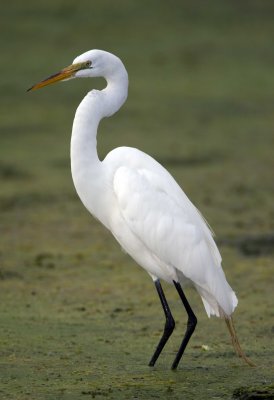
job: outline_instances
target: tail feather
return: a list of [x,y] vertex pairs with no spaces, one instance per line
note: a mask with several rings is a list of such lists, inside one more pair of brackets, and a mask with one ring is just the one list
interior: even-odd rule
[[241,347],[238,339],[233,321],[232,317],[225,317],[225,321],[232,339],[232,344],[235,350],[236,354],[240,357],[250,366],[255,366],[255,364],[246,356]]

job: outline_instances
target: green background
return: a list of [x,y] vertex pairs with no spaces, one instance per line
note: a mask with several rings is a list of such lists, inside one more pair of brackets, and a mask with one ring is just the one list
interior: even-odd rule
[[[13,0],[2,3],[0,16],[1,50],[0,75],[1,88],[0,176],[1,244],[0,255],[0,399],[151,399],[155,398],[194,399],[230,399],[237,388],[259,386],[268,389],[273,382],[273,343],[274,179],[274,113],[274,5],[272,1],[213,1],[161,0],[72,1],[50,0],[46,2]],[[28,87],[72,62],[77,55],[92,48],[99,48],[113,52],[124,61],[130,77],[129,99],[120,112],[100,125],[99,150],[101,158],[114,147],[125,145],[137,147],[152,155],[171,172],[212,226],[222,253],[224,270],[240,301],[234,317],[241,345],[258,367],[245,366],[234,354],[224,322],[216,318],[207,318],[200,299],[195,290],[187,289],[186,294],[198,318],[197,329],[176,372],[169,370],[185,329],[186,317],[174,288],[163,284],[177,323],[177,329],[153,369],[147,365],[163,328],[164,318],[153,284],[148,275],[123,253],[109,233],[88,214],[77,197],[70,177],[69,146],[71,127],[75,109],[87,90],[105,85],[101,80],[77,80],[52,86],[33,93],[25,93]]]

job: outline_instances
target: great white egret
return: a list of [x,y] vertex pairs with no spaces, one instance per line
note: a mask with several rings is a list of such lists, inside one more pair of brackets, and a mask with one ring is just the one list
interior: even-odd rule
[[208,316],[213,315],[224,318],[228,327],[235,350],[248,364],[253,365],[243,352],[238,341],[231,316],[238,302],[237,297],[227,281],[221,266],[221,257],[208,226],[201,215],[166,169],[148,155],[134,148],[120,147],[113,150],[101,162],[98,157],[96,144],[97,130],[100,120],[117,112],[126,100],[128,92],[128,74],[121,60],[109,52],[98,50],[90,50],[75,58],[72,64],[59,72],[32,86],[29,90],[34,90],[55,82],[75,78],[104,77],[108,85],[102,90],[90,90],[77,108],[73,124],[71,143],[71,165],[73,181],[77,192],[84,205],[113,235],[127,253],[148,272],[155,284],[164,312],[166,320],[163,334],[148,365],[153,366],[174,329],[175,323],[160,282],[161,279],[174,285],[182,301],[188,316],[187,329],[171,369],[176,369],[190,338],[196,327],[197,319],[186,298],[181,284],[192,283],[199,293]]

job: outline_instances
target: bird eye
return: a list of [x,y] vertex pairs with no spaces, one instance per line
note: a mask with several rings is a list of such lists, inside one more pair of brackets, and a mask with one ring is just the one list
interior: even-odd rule
[[91,61],[87,61],[85,65],[87,69],[88,68],[91,66],[91,63],[92,65]]

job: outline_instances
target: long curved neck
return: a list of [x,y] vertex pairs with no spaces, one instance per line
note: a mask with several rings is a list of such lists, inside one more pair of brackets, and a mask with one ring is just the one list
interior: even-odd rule
[[74,184],[79,196],[85,205],[86,190],[88,185],[89,190],[96,189],[96,185],[103,178],[100,172],[102,168],[97,152],[97,143],[96,139],[98,126],[102,118],[111,116],[118,111],[127,98],[128,84],[128,77],[124,66],[112,78],[106,78],[107,82],[106,88],[100,91],[94,89],[88,93],[77,108],[73,124],[71,143],[71,167]]

